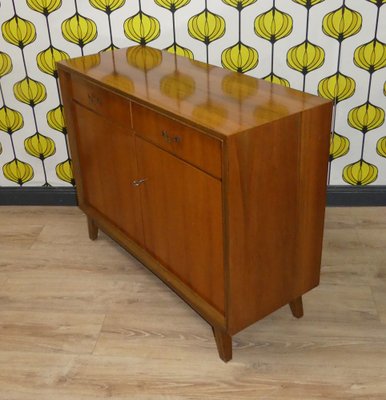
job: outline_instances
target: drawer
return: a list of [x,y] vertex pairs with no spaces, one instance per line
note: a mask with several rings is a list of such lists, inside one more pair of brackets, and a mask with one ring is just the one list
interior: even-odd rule
[[122,97],[103,88],[75,76],[72,79],[72,87],[73,99],[90,109],[103,116],[116,122],[124,127],[131,128],[131,122],[130,101]]
[[221,165],[222,141],[156,112],[132,102],[133,127],[136,133],[152,142],[162,148],[205,171],[217,178],[221,178]]

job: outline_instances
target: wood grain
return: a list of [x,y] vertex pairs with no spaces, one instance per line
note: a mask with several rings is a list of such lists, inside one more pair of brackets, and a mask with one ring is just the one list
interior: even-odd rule
[[27,310],[22,311],[10,310],[0,310],[0,351],[22,351],[27,352],[32,351],[43,352],[58,352],[72,354],[78,354],[89,353],[94,349],[95,343],[99,335],[105,315],[96,313],[68,312],[63,311],[59,312],[55,312],[44,310],[35,311]]
[[[384,208],[327,209],[321,285],[305,296],[305,316],[296,322],[286,306],[233,337],[234,357],[232,362],[225,364],[218,358],[210,327],[170,290],[102,232],[96,244],[88,240],[86,217],[74,207],[4,207],[0,209],[0,241],[3,245],[0,255],[0,374],[0,400],[96,400],[110,398],[121,400],[133,399],[148,400],[222,399],[313,400],[383,400],[386,395],[386,330],[385,307],[386,301],[384,249],[377,247],[386,236],[384,226],[386,212]],[[7,228],[22,225],[43,227],[26,246],[23,234],[7,235]],[[377,246],[372,244],[373,236],[359,240],[363,230],[378,232]]]
[[232,72],[228,70],[211,66],[147,46],[134,46],[129,48],[77,58],[58,63],[60,70],[82,75],[101,86],[107,87],[116,93],[140,101],[142,105],[154,107],[169,116],[176,116],[188,123],[211,130],[214,135],[226,136],[280,119],[315,106],[330,103],[327,100],[279,85],[273,85],[263,80],[256,80],[249,76]]
[[[229,316],[229,330],[233,334],[280,307],[302,294],[302,283],[299,278],[305,272],[296,260],[297,237],[297,211],[299,204],[299,198],[297,194],[298,182],[298,169],[299,155],[297,151],[300,142],[299,127],[299,115],[293,115],[284,121],[279,120],[271,124],[269,135],[263,127],[247,132],[229,140],[228,153],[230,169],[229,178],[229,186],[226,193],[229,210],[229,289],[231,298]],[[310,265],[314,272],[318,275],[318,269]],[[244,273],[240,273],[239,265],[243,266]]]
[[[42,230],[44,226],[38,222],[34,224],[30,224],[26,223],[21,225],[10,226],[0,222],[0,235],[4,238],[6,238],[6,240],[0,242],[0,250],[3,251],[7,249],[14,249],[18,248],[23,249],[31,247],[34,243],[37,237]],[[13,241],[13,238],[18,239]]]

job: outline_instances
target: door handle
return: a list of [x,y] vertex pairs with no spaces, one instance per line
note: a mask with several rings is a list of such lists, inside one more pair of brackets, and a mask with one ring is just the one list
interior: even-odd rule
[[101,100],[96,96],[94,94],[88,93],[88,100],[90,105],[101,105]]

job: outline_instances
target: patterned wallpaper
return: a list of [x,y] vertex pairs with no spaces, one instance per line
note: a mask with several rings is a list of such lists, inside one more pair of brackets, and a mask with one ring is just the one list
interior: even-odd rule
[[334,101],[329,173],[329,184],[350,185],[386,184],[386,131],[385,127],[386,93],[386,0],[140,0],[0,0],[0,186],[58,186],[74,184],[66,138],[66,132],[55,64],[57,60],[119,48],[139,43],[156,47],[311,93],[318,94]]

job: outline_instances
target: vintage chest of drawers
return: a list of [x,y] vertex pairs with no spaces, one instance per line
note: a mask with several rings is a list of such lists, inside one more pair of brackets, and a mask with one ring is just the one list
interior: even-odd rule
[[324,216],[331,109],[331,103],[321,98],[147,47],[135,47],[72,59],[58,64],[59,76],[80,207],[87,214],[90,239],[95,239],[100,228],[137,258],[176,292],[212,326],[220,356],[225,362],[232,358],[231,336],[289,302],[294,316],[302,316],[302,295],[319,283]]

